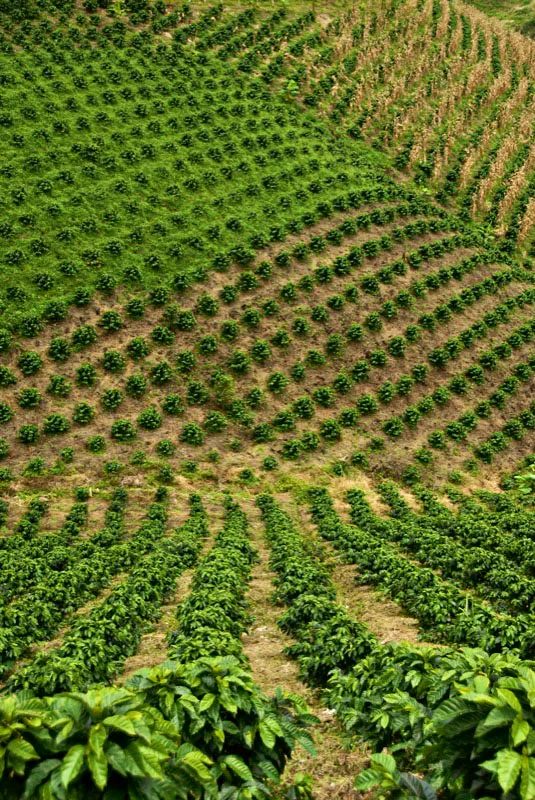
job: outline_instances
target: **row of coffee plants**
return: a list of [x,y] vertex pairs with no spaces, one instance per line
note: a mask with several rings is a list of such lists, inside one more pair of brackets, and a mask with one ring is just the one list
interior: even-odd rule
[[[140,566],[140,578],[143,576],[143,559],[157,544],[164,532],[161,516],[161,507],[157,502],[148,511],[146,520],[129,538],[125,538],[124,511],[127,495],[125,489],[117,488],[106,514],[105,526],[86,541],[81,541],[70,546],[68,557],[56,564],[57,569],[46,570],[42,580],[23,588],[22,593],[18,593],[14,600],[2,608],[2,659],[4,672],[8,671],[16,660],[24,656],[35,643],[45,641],[56,632],[67,615],[72,614],[87,601],[99,595],[116,574]],[[164,542],[161,549],[170,561],[175,557],[172,548],[167,552]],[[81,672],[70,679],[75,680],[81,678]],[[165,489],[159,489],[158,496],[165,494]],[[118,591],[120,595],[124,590],[119,587]],[[28,613],[29,606],[33,612]]]
[[167,509],[164,502],[167,490],[161,488],[158,492],[159,502],[153,503],[147,513],[148,520],[135,535],[135,552],[131,553],[132,569],[126,578],[100,603],[86,616],[78,617],[63,638],[59,647],[37,655],[28,666],[17,669],[8,682],[8,690],[30,689],[35,694],[52,694],[59,691],[83,690],[96,683],[109,682],[120,672],[125,659],[136,652],[143,632],[147,624],[157,618],[160,607],[173,590],[178,576],[195,562],[206,531],[205,514],[198,496],[190,498],[191,512],[188,520],[170,535],[166,536]]
[[240,507],[229,497],[225,497],[225,522],[208,554],[204,556],[196,571],[188,596],[179,607],[177,618],[178,627],[170,636],[169,654],[180,661],[187,662],[199,657],[228,655],[242,657],[240,635],[248,630],[251,619],[245,599],[245,595],[251,575],[251,567],[258,555],[250,543],[247,517]]
[[[528,799],[528,772],[534,760],[527,754],[522,768],[524,737],[510,738],[520,720],[524,721],[528,735],[535,722],[528,697],[531,673],[530,664],[509,653],[490,655],[481,650],[422,647],[395,643],[379,644],[374,636],[334,601],[333,586],[315,550],[306,544],[289,516],[279,508],[271,496],[261,494],[259,501],[266,527],[266,537],[272,549],[271,564],[276,574],[276,599],[290,607],[280,619],[280,625],[298,641],[286,651],[298,659],[304,679],[327,689],[326,701],[355,742],[364,740],[378,749],[393,746],[398,763],[388,755],[372,757],[372,765],[356,781],[361,791],[381,787],[408,796],[455,798],[463,790],[473,797],[498,797],[506,789],[514,798]],[[497,730],[487,715],[495,706],[503,710],[502,727]],[[506,774],[505,762],[520,764],[515,774]],[[323,489],[311,493],[322,503]],[[505,686],[512,691],[513,697],[503,698]],[[428,783],[417,777],[412,771],[425,775]],[[520,770],[524,776],[520,785]]]
[[85,489],[78,489],[77,500],[68,512],[65,522],[57,532],[46,534],[40,533],[38,527],[39,513],[45,504],[41,501],[31,501],[28,509],[7,536],[0,540],[3,547],[0,551],[0,568],[2,572],[2,595],[4,604],[39,584],[53,579],[70,564],[77,560],[76,550],[73,546],[82,533],[87,528],[88,518],[87,494]]
[[[408,553],[418,561],[459,586],[473,591],[475,595],[490,600],[494,608],[505,613],[519,613],[530,612],[533,606],[535,584],[532,577],[526,575],[515,561],[511,562],[506,538],[495,548],[490,546],[493,539],[497,541],[500,537],[490,534],[488,543],[480,531],[475,543],[475,535],[466,540],[452,537],[449,530],[444,530],[434,515],[431,519],[426,515],[423,520],[411,514],[392,521],[373,520],[372,527],[373,533],[397,544],[402,552]],[[365,502],[363,493],[354,489],[351,493],[351,502],[356,511],[351,517],[361,525],[372,516],[369,512],[363,516],[361,508]],[[397,491],[391,484],[383,488],[391,494]],[[524,552],[529,564],[529,553],[530,548]]]
[[[363,214],[347,219],[337,227],[332,228],[323,235],[315,235],[307,242],[297,242],[291,252],[283,250],[276,255],[273,263],[261,261],[253,275],[248,271],[241,275],[235,284],[229,284],[219,290],[219,301],[225,304],[234,302],[241,292],[250,292],[265,280],[270,282],[274,268],[286,268],[293,258],[298,263],[314,253],[319,253],[329,244],[339,245],[345,236],[351,236],[361,227],[384,224],[392,215],[379,208],[369,214]],[[407,203],[394,207],[394,211],[402,216],[423,212],[427,209],[433,213],[435,208],[419,198],[415,193],[387,184],[334,196],[330,202],[321,202],[304,215],[301,226],[293,226],[286,233],[281,229],[277,232],[273,230],[272,240],[276,241],[306,225],[310,226],[336,213],[346,213],[363,205],[396,197],[410,199]],[[147,299],[154,305],[164,305],[170,292],[199,294],[201,287],[210,285],[210,274],[206,271],[198,274],[184,269],[175,272],[167,270],[168,278],[149,293]],[[66,318],[67,306],[63,299],[50,302],[45,306],[40,321],[34,313],[22,315],[18,322],[18,330],[22,336],[30,337],[39,335],[43,324],[60,322]],[[388,244],[388,239],[379,239],[366,244],[364,248],[352,248],[348,264],[342,259],[335,270],[335,275],[342,276],[361,263],[362,257],[373,257]],[[393,242],[420,235],[427,231],[448,226],[447,220],[435,219],[423,220],[393,230]],[[192,310],[201,315],[212,315],[217,300],[211,297],[211,306],[197,297],[197,306]],[[127,316],[135,318],[142,316],[144,306],[140,306],[141,299],[137,297],[137,301],[126,307]],[[90,304],[93,294],[85,289],[85,296],[80,295],[79,301],[73,296],[73,303],[81,307]],[[216,259],[212,266],[219,271],[228,269],[235,256],[229,256],[220,263]],[[79,350],[92,342],[80,334],[73,344]],[[117,285],[113,283],[107,288],[103,285],[95,288],[104,294],[109,294]],[[422,256],[415,252],[409,259],[416,269]],[[6,330],[3,334],[2,349],[6,349],[10,337]],[[139,288],[135,280],[127,279],[126,283],[133,288]],[[406,266],[398,265],[395,272],[401,274],[406,271]],[[391,279],[394,273],[384,273],[384,281]],[[241,257],[244,266],[253,260]],[[241,230],[241,224],[231,223],[231,229],[235,227]],[[444,251],[447,245],[442,245],[436,255]],[[449,224],[455,228],[455,224],[452,219]],[[104,332],[110,332],[109,328],[103,327]],[[318,272],[318,284],[321,276]]]
[[488,437],[488,439],[474,447],[474,453],[479,460],[485,463],[491,463],[496,454],[505,450],[510,446],[512,442],[522,440],[529,432],[535,428],[535,404],[533,401],[526,409],[516,416],[511,417],[506,421],[501,430],[496,431]]
[[[533,358],[527,361],[519,361],[512,365],[510,372],[486,399],[481,399],[481,389],[477,389],[480,400],[474,407],[465,411],[461,417],[446,424],[444,430],[434,430],[428,436],[428,444],[435,449],[443,449],[446,445],[447,438],[457,442],[465,440],[471,431],[477,428],[478,419],[487,419],[492,413],[492,409],[503,409],[509,400],[521,388],[522,384],[531,380],[533,369]],[[497,364],[512,357],[515,348],[520,349],[525,344],[530,342],[534,334],[532,323],[527,323],[519,327],[508,336],[505,342],[497,344],[485,351],[478,357],[478,361],[451,379],[448,385],[449,392],[459,396],[465,396],[472,388],[484,386],[487,381],[491,380]],[[422,417],[413,413],[410,406],[404,413],[402,420],[408,427],[415,428]],[[430,394],[423,397],[419,402],[417,409],[421,414],[429,413],[425,409],[434,395]],[[395,427],[390,420],[383,424],[383,430],[392,437],[396,435]]]
[[171,537],[162,539],[166,516],[164,493],[160,492],[150,516],[155,550],[131,574],[87,619],[75,623],[57,651],[39,656],[13,676],[6,691],[28,687],[41,695],[52,689],[68,688],[70,693],[29,699],[28,692],[4,694],[0,701],[0,714],[5,721],[4,745],[8,754],[0,776],[0,785],[6,797],[53,795],[59,786],[64,798],[104,797],[113,792],[128,796],[181,799],[227,796],[264,798],[279,779],[297,741],[313,753],[313,742],[307,728],[314,721],[300,700],[279,694],[269,700],[255,685],[245,665],[239,637],[249,622],[243,599],[255,553],[249,541],[247,520],[239,507],[228,497],[225,524],[210,553],[201,562],[193,582],[191,595],[179,610],[179,627],[170,644],[170,655],[182,657],[135,673],[123,687],[89,688],[84,694],[76,689],[109,680],[137,645],[144,621],[153,617],[165,592],[170,591],[177,573],[192,564],[207,533],[207,520],[199,496],[191,496],[191,518]]
[[[532,513],[525,510],[509,497],[501,493],[477,492],[478,502],[462,495],[458,514],[438,502],[434,494],[426,488],[418,485],[411,488],[411,492],[418,499],[424,514],[414,512],[391,483],[383,483],[378,487],[381,497],[396,518],[429,532],[439,531],[444,535],[470,548],[486,548],[493,554],[500,554],[515,566],[521,577],[523,572],[531,577],[535,576],[535,537],[532,527]],[[374,525],[374,517],[358,489],[348,492],[352,520],[359,526]]]
[[[478,598],[459,589],[456,584],[442,579],[432,569],[413,562],[399,551],[412,553],[412,541],[419,542],[418,532],[404,531],[404,535],[397,538],[398,520],[393,520],[366,530],[342,523],[325,489],[314,489],[310,496],[312,514],[321,535],[343,553],[345,558],[359,567],[359,581],[377,586],[388,596],[395,600],[409,613],[417,619],[425,636],[438,642],[461,644],[482,648],[490,652],[500,652],[513,649],[529,658],[533,651],[530,616],[526,613],[512,614],[501,613]],[[443,542],[435,539],[435,554],[442,551]],[[479,565],[476,560],[474,570]],[[394,544],[399,544],[400,551]]]
[[[431,368],[439,376],[448,362],[455,361],[464,351],[473,347],[479,339],[488,335],[489,325],[492,329],[510,322],[511,317],[515,310],[533,302],[533,290],[528,289],[508,299],[483,316],[481,320],[461,332],[458,336],[450,337],[442,347],[435,348],[429,352],[427,359],[429,366],[425,364],[421,376],[419,369],[413,368],[417,374],[402,376],[396,385],[391,380],[381,385],[374,395],[366,394],[357,399],[352,414],[346,419],[346,412],[342,411],[339,420],[335,418],[324,420],[320,429],[320,435],[327,441],[336,441],[341,438],[343,427],[354,426],[360,417],[375,413],[381,405],[390,403],[396,395],[407,397],[419,382],[428,380]],[[451,379],[447,387],[438,387],[433,393],[422,400],[422,410],[417,408],[418,414],[429,413],[435,404],[442,405],[448,401],[452,392],[460,394],[468,388],[469,382],[465,374],[469,369]],[[494,367],[501,355],[512,354],[512,345],[504,341],[479,356],[480,371]],[[296,415],[300,415],[299,407],[296,412],[291,408],[284,412],[280,412],[273,422],[274,427],[284,424],[286,430],[294,430],[296,423]],[[360,370],[360,360],[347,378],[347,394],[355,383],[369,379],[370,370],[366,362]],[[407,423],[397,415],[384,423],[385,433],[394,438],[400,436]],[[339,383],[336,379],[333,388],[324,387],[325,405],[333,407],[337,401],[336,387]],[[532,335],[531,326],[525,324],[518,329],[512,341],[522,343],[522,334],[518,331],[525,331],[528,337]],[[376,364],[380,368],[386,364],[386,352],[381,363]],[[313,407],[309,400],[312,413],[307,410],[308,417],[313,416]],[[480,372],[476,369],[474,376],[477,382]],[[323,402],[323,395],[317,394],[318,402]],[[286,416],[290,419],[287,425]]]
[[[300,119],[292,108],[268,94],[259,80],[248,83],[210,54],[164,47],[147,53],[91,50],[91,64],[86,64],[87,54],[75,49],[70,53],[18,53],[5,80],[8,105],[11,91],[20,96],[22,86],[29,87],[21,121],[8,112],[1,117],[7,129],[19,128],[10,143],[11,160],[2,173],[7,196],[12,198],[2,231],[8,245],[3,258],[18,270],[17,283],[7,289],[5,301],[15,307],[25,297],[42,309],[46,295],[63,294],[66,278],[75,290],[73,302],[86,302],[88,278],[98,270],[97,288],[110,292],[119,280],[134,286],[144,280],[152,284],[187,256],[188,266],[197,268],[202,281],[208,262],[223,268],[232,261],[247,264],[265,244],[312,223],[320,194],[328,205],[338,188],[367,171],[350,166],[351,145],[340,142],[329,150],[321,140],[330,135],[324,125]],[[49,162],[26,154],[33,136],[41,137],[55,154],[51,169]],[[27,243],[19,237],[29,226],[40,229],[45,225],[54,238],[38,236]],[[51,83],[51,93],[42,88],[46,102],[27,83],[38,68],[44,86]],[[76,138],[73,169],[61,170],[61,162],[74,154],[64,144]],[[178,71],[182,81],[182,97],[176,97],[173,78]],[[102,221],[85,210],[96,205],[104,209]],[[221,226],[221,207],[234,212]],[[195,85],[202,73],[207,77],[203,92]],[[9,247],[9,240],[18,235],[19,247]],[[125,105],[117,115],[114,106],[119,99]],[[272,171],[281,160],[289,169]],[[116,199],[127,202],[120,212],[116,207]],[[182,128],[189,132],[178,137],[176,131]],[[67,206],[73,210],[69,221],[66,217]],[[95,189],[87,192],[88,178]],[[259,103],[265,113],[258,119]],[[148,134],[153,144],[142,143]],[[115,175],[121,167],[122,180]],[[141,123],[127,128],[130,121]],[[162,190],[162,177],[168,185]]]
[[106,513],[104,527],[93,535],[89,541],[81,541],[73,546],[74,556],[67,564],[65,569],[45,576],[44,580],[10,604],[5,604],[1,611],[1,642],[0,649],[4,671],[36,642],[46,640],[58,629],[67,614],[97,595],[109,582],[113,574],[123,567],[126,544],[119,544],[125,533],[124,516],[127,492],[120,488],[115,491]]
[[[521,393],[526,391],[524,384],[531,384],[535,359],[531,358],[528,362],[520,361],[513,366],[509,373],[488,397],[483,399],[479,389],[480,400],[475,406],[464,411],[462,415],[456,419],[443,423],[443,428],[434,430],[428,434],[427,441],[431,449],[447,452],[450,443],[456,446],[460,443],[469,445],[472,432],[477,431],[482,421],[487,419],[491,425],[493,414],[504,409],[515,399],[516,403],[521,399]],[[477,458],[486,463],[491,463],[495,454],[506,449],[512,441],[520,441],[535,427],[534,409],[530,406],[518,415],[507,420],[501,431],[496,431],[481,443],[473,445],[473,451]],[[430,464],[434,460],[431,451],[425,447],[419,447],[414,454],[416,460],[422,464]],[[417,419],[411,427],[416,426]],[[476,385],[482,385],[483,380]]]
[[336,602],[336,589],[326,567],[318,557],[317,550],[304,540],[302,535],[287,513],[281,509],[271,495],[261,494],[257,499],[265,529],[265,536],[270,548],[270,566],[275,574],[274,601],[288,608],[277,622],[282,630],[292,636],[296,641],[286,649],[286,653],[297,659],[301,669],[301,676],[314,686],[324,686],[332,670],[339,669],[346,670],[368,654],[376,644],[376,639],[363,624],[353,619],[342,605]]

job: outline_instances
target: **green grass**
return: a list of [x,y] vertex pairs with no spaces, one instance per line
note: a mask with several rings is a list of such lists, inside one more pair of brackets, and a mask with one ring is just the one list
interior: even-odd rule
[[490,16],[495,17],[503,21],[510,27],[532,37],[535,36],[535,3],[531,0],[471,0],[471,4]]

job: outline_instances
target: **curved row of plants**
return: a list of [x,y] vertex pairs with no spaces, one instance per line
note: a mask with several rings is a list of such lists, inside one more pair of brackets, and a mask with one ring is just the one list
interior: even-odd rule
[[[431,568],[453,583],[474,592],[477,596],[490,600],[496,610],[508,613],[531,613],[535,588],[533,578],[519,571],[518,564],[510,562],[507,540],[496,534],[496,527],[488,531],[488,536],[484,535],[481,524],[468,539],[452,536],[449,529],[444,530],[441,523],[442,517],[419,516],[410,512],[405,516],[391,520],[382,520],[372,514],[361,491],[352,489],[348,496],[350,504],[352,521],[361,528],[365,527],[380,538],[398,545],[402,552],[410,554],[420,563]],[[527,540],[528,549],[524,553],[529,562],[529,552],[533,553],[533,541]],[[388,483],[388,494],[396,492],[395,487]]]
[[[373,414],[379,407],[392,401],[396,395],[407,397],[418,382],[427,380],[430,368],[442,370],[447,363],[458,358],[463,351],[473,346],[476,341],[489,334],[487,319],[493,329],[508,322],[516,307],[522,307],[533,302],[533,290],[527,290],[506,301],[455,337],[450,337],[443,347],[432,350],[427,357],[430,366],[423,364],[421,369],[415,369],[416,375],[402,376],[397,385],[387,380],[374,395],[368,393],[358,398],[354,407],[341,412],[340,419],[330,418],[323,421],[319,433],[325,441],[336,441],[341,438],[343,427],[353,427],[357,424],[359,417]],[[433,394],[422,399],[421,407],[410,413],[407,422],[396,415],[384,423],[386,433],[393,438],[400,436],[406,426],[410,426],[413,417],[419,419],[421,415],[432,411],[434,407],[448,402],[452,392],[461,393],[468,387],[470,374],[477,381],[485,369],[492,369],[500,357],[511,355],[513,346],[521,346],[525,337],[532,337],[531,325],[524,325],[513,331],[512,343],[506,342],[500,343],[480,355],[480,362],[470,373],[470,368],[450,380],[449,387],[438,387]],[[277,413],[272,425],[265,423],[253,428],[252,434],[256,441],[269,441],[273,428],[289,432],[295,428],[297,419],[304,413],[306,419],[314,415],[314,405],[309,397],[302,413],[298,399],[295,407]],[[362,379],[367,380],[369,376],[369,365],[360,360],[345,381],[349,392],[354,380]],[[296,457],[310,446],[299,440],[292,440],[284,445],[284,457]],[[327,408],[337,403],[336,391],[328,387],[318,387],[320,401],[325,393]],[[380,363],[386,362],[386,355],[383,351]],[[314,440],[317,447],[320,440],[316,433]],[[307,441],[311,434],[305,434]]]
[[108,683],[120,672],[125,659],[136,652],[147,624],[157,619],[160,606],[174,589],[178,576],[194,564],[206,533],[205,513],[198,496],[190,497],[190,518],[170,535],[166,536],[167,525],[166,489],[158,489],[156,502],[152,503],[147,512],[148,520],[137,533],[135,546],[139,554],[149,553],[134,560],[134,566],[126,578],[100,603],[86,616],[78,617],[63,638],[59,647],[39,654],[29,664],[18,669],[11,675],[7,685],[8,692],[27,689],[38,695],[51,694],[61,691],[83,690],[97,683]]
[[[34,644],[47,640],[55,633],[68,616],[100,593],[117,573],[136,567],[146,554],[152,550],[163,535],[165,529],[161,521],[161,506],[157,503],[148,509],[146,519],[130,537],[125,538],[124,513],[127,494],[123,488],[116,488],[106,515],[104,527],[88,540],[77,543],[69,549],[69,556],[60,569],[47,572],[43,580],[2,608],[1,647],[3,673],[10,669],[14,661],[25,655]],[[142,575],[144,569],[140,563],[138,572]],[[172,551],[167,554],[169,559],[173,558]],[[84,626],[83,619],[78,625]],[[162,495],[166,490],[158,490]]]
[[[374,636],[334,601],[333,586],[316,552],[304,541],[291,519],[268,494],[258,498],[266,528],[266,538],[272,548],[271,566],[277,574],[275,599],[290,607],[280,619],[281,627],[298,640],[286,650],[298,659],[304,679],[325,689],[325,700],[355,743],[363,740],[383,752],[371,757],[371,766],[357,778],[358,790],[389,789],[403,796],[458,798],[500,797],[507,790],[512,798],[528,799],[527,776],[534,760],[525,750],[525,737],[514,735],[521,721],[528,735],[535,721],[528,696],[533,664],[508,653],[490,655],[482,650],[423,647],[395,643],[379,644]],[[518,770],[506,771],[505,763],[519,764]],[[389,746],[395,753],[397,761],[383,750]],[[499,722],[491,717],[497,707],[500,711]]]
[[76,493],[77,500],[71,507],[61,528],[56,532],[45,535],[39,532],[38,521],[41,516],[40,512],[47,504],[39,500],[31,501],[28,509],[7,537],[0,540],[3,547],[0,551],[0,568],[2,572],[2,597],[5,604],[21,593],[28,591],[37,584],[51,579],[57,572],[66,568],[68,564],[77,560],[78,555],[73,545],[87,526],[88,520],[88,491],[80,488]]
[[[311,513],[321,535],[343,553],[345,558],[359,567],[359,581],[377,586],[417,619],[426,638],[445,643],[461,644],[482,648],[490,652],[515,651],[528,658],[533,653],[530,614],[501,614],[477,598],[462,591],[455,584],[439,578],[432,569],[417,564],[402,555],[390,542],[394,537],[389,528],[395,529],[396,521],[387,526],[388,532],[363,530],[357,527],[343,524],[335,510],[326,490],[318,488],[310,491]],[[399,542],[404,551],[409,549],[404,538]],[[441,550],[442,542],[435,547],[438,554]]]
[[124,545],[118,544],[125,533],[124,516],[127,494],[123,488],[117,488],[106,512],[104,527],[92,536],[90,540],[79,543],[73,547],[77,556],[62,572],[52,575],[20,598],[2,608],[2,623],[0,639],[0,649],[4,671],[17,658],[24,654],[34,643],[50,637],[59,627],[66,615],[100,592],[107,585],[113,574],[119,570],[123,563]]
[[[247,519],[237,504],[227,497],[225,524],[211,552],[201,561],[192,586],[192,592],[178,612],[179,627],[170,644],[170,654],[183,657],[135,673],[123,687],[92,688],[80,693],[80,687],[109,680],[139,639],[140,625],[156,612],[164,592],[170,590],[177,573],[193,562],[207,533],[207,519],[198,495],[191,496],[191,518],[171,538],[162,539],[166,516],[164,492],[160,491],[151,516],[155,549],[118,589],[120,604],[108,597],[87,619],[95,624],[75,624],[60,649],[14,674],[8,689],[22,689],[0,697],[0,714],[6,758],[0,770],[0,786],[6,798],[49,796],[103,798],[115,794],[126,797],[150,797],[162,800],[229,796],[259,798],[269,796],[273,782],[277,783],[297,741],[313,753],[312,739],[307,729],[314,720],[297,698],[284,696],[280,691],[270,700],[257,688],[245,664],[239,637],[250,621],[243,599],[255,554],[249,540]],[[33,694],[63,687],[70,691],[37,698]]]
[[[434,449],[443,449],[446,445],[446,437],[454,442],[465,441],[471,432],[477,429],[480,420],[487,419],[492,415],[494,409],[502,409],[506,407],[510,399],[522,390],[522,384],[531,381],[535,362],[533,357],[526,361],[519,361],[514,364],[500,383],[487,397],[483,399],[482,389],[478,388],[479,402],[474,406],[466,410],[461,417],[442,423],[443,428],[435,430],[428,434],[428,442]],[[464,372],[465,384],[458,383],[459,394],[466,394],[473,386],[481,387],[492,377],[492,373],[485,370],[479,365],[475,365]],[[527,324],[520,327],[528,337],[531,333],[531,325]],[[407,417],[406,422],[413,428],[417,427],[419,419],[412,420]],[[504,353],[504,349],[500,348],[504,358],[511,357],[512,353]],[[497,351],[493,347],[488,353]],[[525,338],[520,346],[527,342]]]

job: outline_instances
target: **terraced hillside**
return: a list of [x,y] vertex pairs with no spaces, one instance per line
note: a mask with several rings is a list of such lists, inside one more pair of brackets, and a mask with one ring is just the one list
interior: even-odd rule
[[82,5],[1,5],[0,324],[0,795],[7,798],[163,798],[359,798],[375,786],[392,797],[535,798],[533,739],[533,484],[535,413],[535,274],[532,268],[532,44],[459,3],[421,2],[258,7],[130,2],[100,6],[89,0]]

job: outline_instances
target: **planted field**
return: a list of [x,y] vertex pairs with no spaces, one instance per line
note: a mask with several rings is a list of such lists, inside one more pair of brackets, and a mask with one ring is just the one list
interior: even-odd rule
[[387,797],[535,798],[532,692],[534,574],[535,278],[532,260],[532,43],[460,3],[418,2],[257,5],[86,3],[1,6],[0,125],[3,132],[0,177],[0,792],[5,798],[162,798],[359,798],[375,786]]

